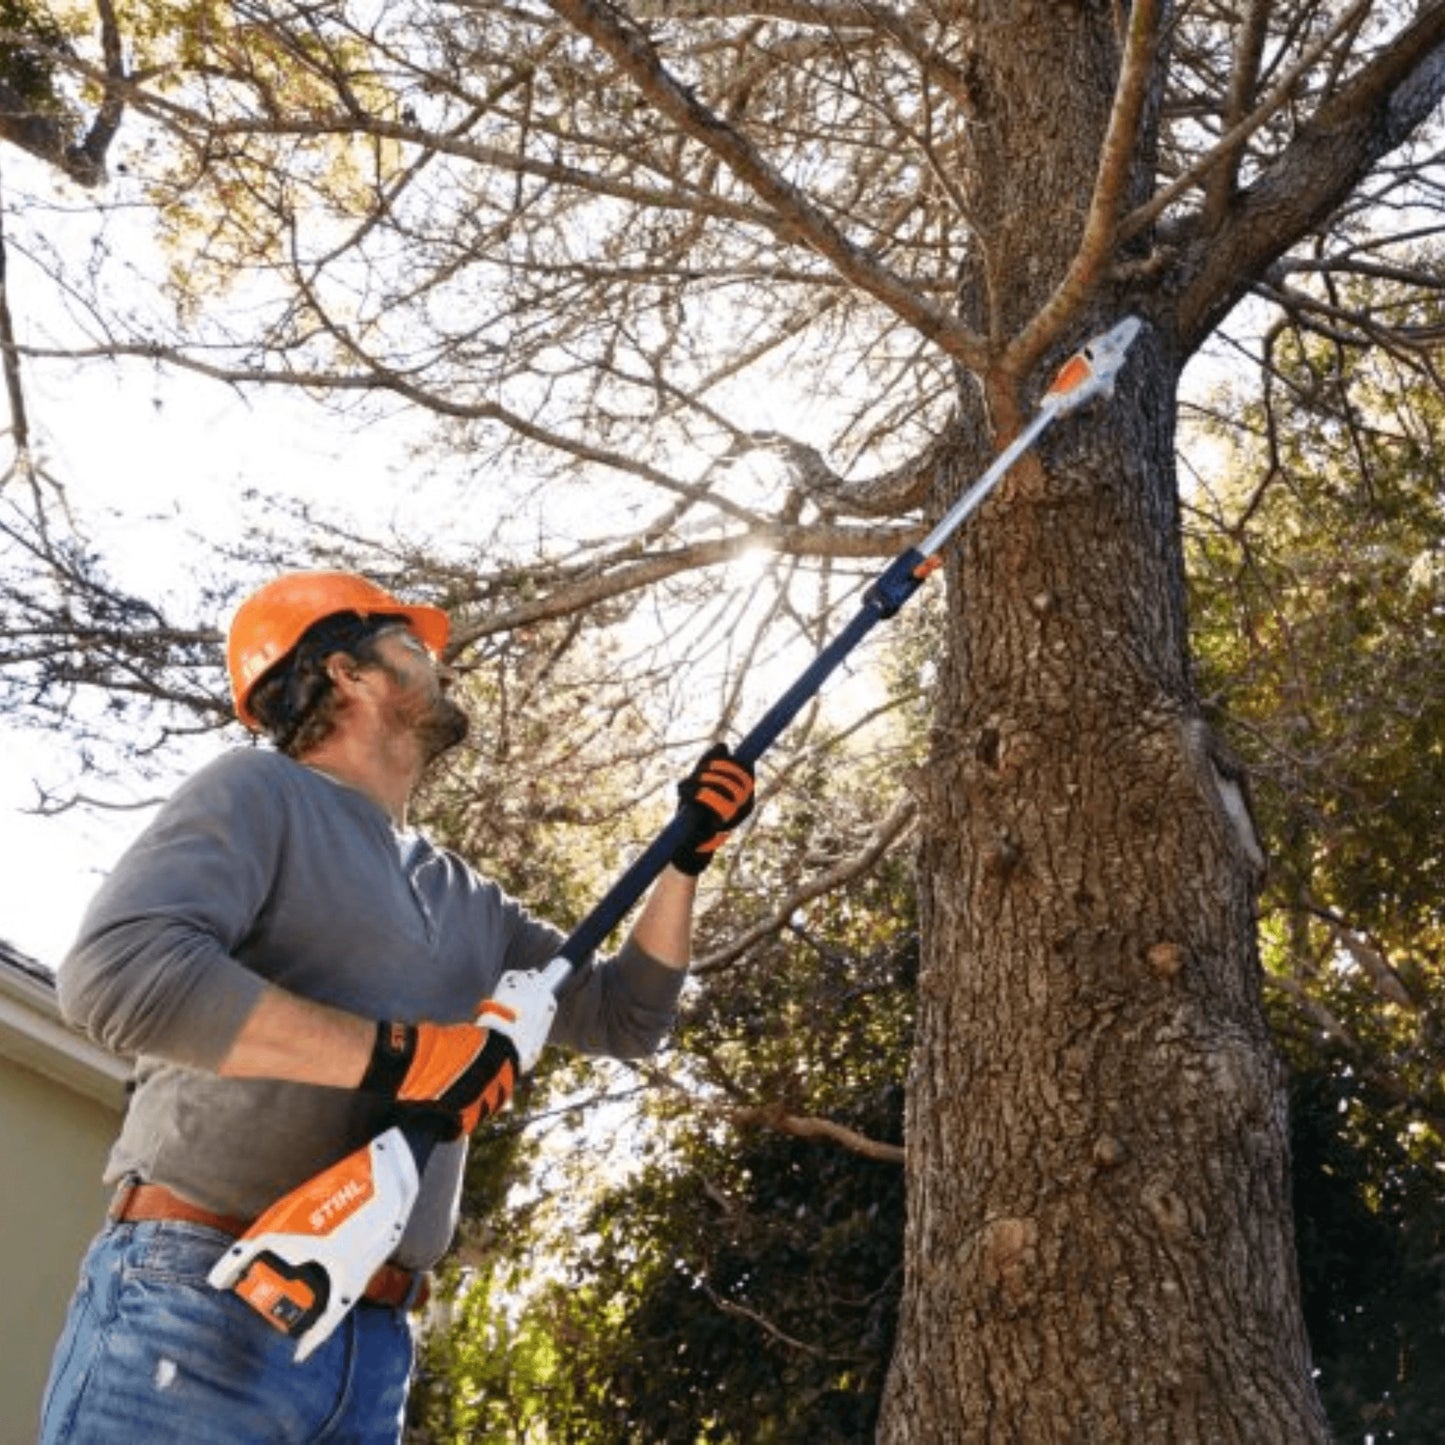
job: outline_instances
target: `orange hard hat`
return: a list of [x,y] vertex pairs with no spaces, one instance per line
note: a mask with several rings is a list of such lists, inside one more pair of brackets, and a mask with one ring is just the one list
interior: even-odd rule
[[233,617],[228,636],[228,666],[236,715],[252,731],[264,730],[248,706],[249,695],[264,675],[288,656],[310,627],[327,617],[352,612],[364,618],[392,614],[402,620],[434,654],[440,655],[449,635],[449,619],[442,609],[425,605],[404,605],[382,588],[360,576],[338,570],[288,573],[263,586],[243,601]]

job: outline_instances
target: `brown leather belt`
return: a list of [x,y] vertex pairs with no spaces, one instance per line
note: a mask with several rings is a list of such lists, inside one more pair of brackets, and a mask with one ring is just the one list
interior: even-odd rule
[[[108,1218],[114,1222],[170,1221],[197,1224],[238,1239],[249,1229],[250,1222],[241,1218],[214,1213],[189,1202],[163,1186],[129,1181],[121,1184],[108,1210]],[[428,1271],[415,1271],[386,1262],[373,1275],[363,1294],[363,1302],[413,1311],[420,1310],[430,1298],[431,1276]]]

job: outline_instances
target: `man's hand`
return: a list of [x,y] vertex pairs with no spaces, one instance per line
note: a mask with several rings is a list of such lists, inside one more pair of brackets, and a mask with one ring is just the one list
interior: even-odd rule
[[512,1041],[518,1056],[518,1070],[522,1075],[530,1072],[547,1040],[557,1006],[557,1000],[551,988],[543,982],[540,972],[509,972],[500,979],[493,995],[481,1006],[481,1018],[494,1033],[504,1034]]
[[709,817],[710,829],[702,838],[679,848],[669,861],[680,871],[694,877],[704,870],[731,830],[747,818],[753,810],[754,771],[751,765],[733,759],[726,744],[719,743],[705,753],[693,770],[677,787],[681,804],[699,804]]
[[520,1070],[518,1048],[502,1030],[468,1023],[445,1025],[427,1023],[413,1024],[383,1021],[378,1024],[371,1061],[359,1087],[392,1098],[400,1118],[418,1118],[437,1122],[444,1138],[454,1139],[473,1130],[482,1118],[497,1114],[509,1102]]

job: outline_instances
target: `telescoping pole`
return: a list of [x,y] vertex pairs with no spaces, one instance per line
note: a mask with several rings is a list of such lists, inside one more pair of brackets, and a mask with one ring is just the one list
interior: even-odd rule
[[[894,616],[942,562],[941,550],[1013,466],[1054,422],[1098,397],[1112,395],[1115,381],[1142,323],[1130,316],[1082,347],[1061,368],[1028,425],[961,496],[919,544],[902,552],[868,588],[857,613],[731,751],[739,761],[754,764],[822,687],[825,681],[877,623]],[[678,847],[707,833],[707,813],[697,805],[684,806],[568,936],[543,975],[554,991],[600,946],[661,873]]]

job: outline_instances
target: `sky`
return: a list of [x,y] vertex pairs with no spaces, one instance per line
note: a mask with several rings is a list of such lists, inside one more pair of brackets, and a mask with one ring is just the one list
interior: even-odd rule
[[42,818],[33,812],[37,797],[33,779],[54,769],[54,744],[5,724],[0,733],[0,836],[3,840],[5,861],[0,889],[3,905],[0,937],[52,969],[58,963],[74,933],[86,900],[98,885],[105,870],[139,828],[146,814],[72,813],[63,818]]

